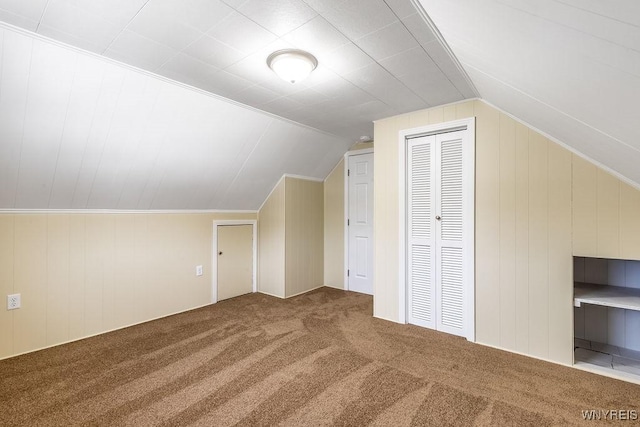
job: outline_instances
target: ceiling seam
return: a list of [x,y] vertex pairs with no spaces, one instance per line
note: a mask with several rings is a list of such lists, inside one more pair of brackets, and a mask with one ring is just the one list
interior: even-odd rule
[[102,161],[109,137],[111,135],[113,119],[118,109],[118,105],[120,102],[123,88],[125,84],[126,79],[126,75],[124,75],[118,92],[117,102],[116,102],[110,117],[109,122],[109,129],[104,139],[100,156],[100,160],[97,162],[97,166],[91,183],[87,197],[86,203],[87,207],[91,199],[96,178],[99,172]]
[[96,114],[101,97],[103,93],[105,74],[102,70],[102,75],[100,81],[100,87],[93,112],[91,117],[91,121],[85,142],[82,151],[81,160],[80,164],[76,178],[73,194],[71,200],[71,205],[73,206],[76,196],[76,194],[81,173],[84,162],[86,150],[89,143],[91,137],[91,133],[94,127],[95,122]]
[[[31,81],[32,79],[31,72],[33,61],[33,56],[34,44],[32,39],[31,44],[29,64],[29,68],[27,76],[26,98],[25,103],[24,111],[23,113],[22,130],[18,160],[18,168],[17,172],[15,190],[14,190],[12,206],[15,208],[18,191],[20,180],[20,174],[22,162],[22,157],[24,145],[24,140],[25,126],[27,113],[29,102],[29,94],[31,86]],[[4,43],[4,36],[3,41]]]
[[[155,111],[158,99],[161,96],[159,91],[154,98],[153,105],[149,110],[145,121],[144,130],[146,131],[148,128],[149,119],[152,114]],[[123,181],[122,189],[121,189],[116,206],[120,205],[124,191],[126,187],[126,184],[131,174],[131,168],[130,166],[127,172]],[[136,152],[138,151],[142,140],[144,132],[141,131],[136,143]],[[145,86],[142,92],[145,93],[149,85],[149,80],[148,77],[145,81]]]
[[35,31],[37,33],[38,31],[45,14],[49,6],[51,0],[47,0],[47,2],[44,7],[39,20],[38,21]]
[[466,81],[476,96],[480,97],[480,94],[474,83],[456,56],[435,24],[431,19],[422,5],[419,0],[410,0],[422,18],[424,22],[430,29],[433,33],[458,70]]
[[628,22],[615,18],[611,16],[603,15],[599,13],[586,9],[577,6],[560,0],[552,0],[558,3],[563,4],[567,6],[572,7],[576,9],[581,10],[584,12],[588,13],[608,19],[627,25],[637,28],[640,28],[640,26],[633,24],[635,23]]
[[65,130],[66,129],[70,102],[77,74],[78,55],[75,55],[74,61],[73,74],[69,91],[67,98],[65,109],[65,115],[63,120],[60,138],[58,143],[58,147],[51,185],[47,202],[47,207],[49,207],[51,203],[51,199],[56,181],[56,177],[58,169],[58,166],[64,138]]
[[224,194],[221,198],[221,204],[225,203],[229,193],[230,189],[237,180],[241,173],[244,169],[247,163],[252,156],[254,152],[260,144],[270,128],[273,123],[272,119],[266,126],[264,130],[258,139],[256,143],[251,151],[247,156],[233,179],[227,188]]
[[[328,23],[333,29],[344,37],[352,44],[365,55],[382,68],[411,92],[424,102],[426,102],[411,89],[407,86],[368,53],[361,48],[352,38],[348,36],[336,27],[313,7],[307,3],[307,0],[302,0],[306,5],[312,9]],[[369,95],[376,100],[393,109],[395,108],[360,86],[354,83],[345,76],[336,72],[338,76]],[[360,39],[381,29],[393,24],[393,23],[366,34],[359,38]],[[354,70],[353,69],[350,73],[363,69],[370,65],[367,65]],[[426,108],[432,107],[428,102]],[[339,47],[345,46],[343,44]],[[395,13],[391,10],[396,17]]]
[[[153,172],[157,165],[158,165],[158,161],[161,155],[167,144],[167,137],[166,132],[162,135],[161,144],[158,150],[152,165],[147,175],[147,178],[141,192],[140,193],[138,199],[136,203],[136,207],[139,207],[143,197],[146,191],[152,176],[153,176]],[[151,206],[155,197],[155,193],[151,200],[148,206]],[[155,191],[157,192],[157,187]],[[163,174],[164,177],[164,171]]]
[[129,26],[133,21],[142,11],[147,5],[150,1],[151,0],[146,0],[145,2],[135,14],[127,23],[122,29],[107,46],[103,51],[101,54],[102,55],[112,46],[116,39],[118,39],[122,34]]

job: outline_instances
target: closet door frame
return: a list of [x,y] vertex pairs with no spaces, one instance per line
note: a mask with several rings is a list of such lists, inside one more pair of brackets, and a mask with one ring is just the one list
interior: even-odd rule
[[403,130],[399,132],[399,187],[398,191],[399,213],[399,243],[398,247],[399,253],[398,263],[399,267],[398,287],[399,295],[398,318],[400,323],[407,323],[408,316],[407,263],[407,203],[408,179],[407,175],[408,141],[415,138],[455,131],[465,131],[463,146],[463,219],[465,226],[463,233],[465,290],[466,289],[464,305],[468,320],[465,327],[465,338],[471,342],[475,342],[475,117]]

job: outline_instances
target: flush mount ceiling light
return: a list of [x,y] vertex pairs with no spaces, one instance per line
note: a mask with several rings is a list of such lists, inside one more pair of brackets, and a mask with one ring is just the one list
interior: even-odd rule
[[267,65],[282,79],[291,83],[297,83],[305,78],[317,67],[318,63],[317,59],[311,54],[305,51],[296,49],[282,49],[274,52],[267,57]]

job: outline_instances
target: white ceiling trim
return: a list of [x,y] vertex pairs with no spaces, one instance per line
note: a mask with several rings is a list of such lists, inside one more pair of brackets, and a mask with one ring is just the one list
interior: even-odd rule
[[284,174],[283,176],[285,177],[302,180],[317,182],[324,182],[324,178],[318,178],[300,175],[292,174]]
[[481,96],[475,85],[460,62],[435,24],[428,15],[420,1],[421,0],[410,0],[410,1],[416,9],[421,17],[444,49],[447,54],[466,82],[472,90],[476,97]]
[[164,82],[172,84],[215,99],[224,101],[233,105],[274,118],[333,137],[337,135],[293,120],[234,100],[190,85],[138,67],[86,50],[77,47],[5,22],[0,20],[0,29],[4,29],[15,32],[33,39],[45,42],[80,54],[94,58],[109,64],[115,65]]

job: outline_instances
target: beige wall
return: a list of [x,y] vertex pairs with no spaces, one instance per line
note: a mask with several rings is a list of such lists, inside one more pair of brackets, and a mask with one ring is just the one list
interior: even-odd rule
[[572,285],[572,254],[640,259],[640,193],[537,133],[480,101],[468,102],[425,110],[381,120],[375,123],[375,229],[374,314],[378,317],[398,321],[398,161],[399,151],[398,132],[404,129],[476,116],[476,338],[478,342],[567,364],[572,363],[573,332]]
[[594,165],[574,155],[573,160],[573,228],[574,232],[573,251],[576,256],[630,259],[640,260],[640,192],[605,172]]
[[342,159],[326,179],[324,183],[324,285],[340,289],[344,289],[344,216],[344,159]]
[[299,294],[323,285],[324,252],[323,235],[324,230],[323,183],[308,180],[286,177],[285,182],[285,242],[286,252],[285,295],[288,297]]
[[258,291],[264,293],[282,298],[285,298],[285,179],[281,179],[258,212],[258,227],[259,231],[258,250]]
[[[211,300],[211,274],[213,221],[224,219],[256,219],[256,214],[0,214],[0,294],[21,293],[22,308],[11,311],[0,309],[0,357],[6,357],[107,331],[208,304]],[[204,265],[204,276],[195,277],[195,265]]]

